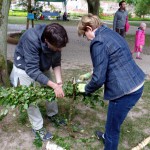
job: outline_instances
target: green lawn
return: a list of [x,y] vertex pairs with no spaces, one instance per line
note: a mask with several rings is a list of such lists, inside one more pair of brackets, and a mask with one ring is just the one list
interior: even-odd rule
[[16,16],[20,17],[18,16],[22,17],[26,17],[27,16],[27,12],[25,11],[16,11],[10,10],[9,12],[9,16]]
[[[68,126],[63,126],[57,127],[51,123],[49,123],[46,116],[46,111],[43,103],[40,107],[41,111],[43,115],[46,128],[54,134],[54,138],[51,140],[61,146],[67,150],[103,150],[103,142],[96,139],[94,132],[98,130],[104,131],[105,124],[107,112],[107,102],[105,102],[105,107],[98,106],[94,109],[91,108],[79,103],[76,104],[73,110],[72,117],[71,128],[68,128]],[[150,120],[149,122],[150,114],[150,100],[149,102],[150,96],[150,80],[145,82],[144,92],[142,98],[131,111],[126,119],[123,124],[121,128],[120,140],[118,150],[130,150],[141,142],[150,135]],[[16,120],[8,124],[8,123],[3,121],[1,122],[3,125],[1,130],[8,133],[17,133],[18,129],[24,132],[31,132],[29,127],[27,127],[29,123],[27,119],[27,115],[25,114],[21,116]],[[59,111],[59,115],[64,117],[67,119],[69,115],[69,111],[71,104],[72,106],[70,99],[64,99],[58,101]],[[90,69],[91,68],[83,68],[79,69],[69,69],[63,70],[62,74],[65,81],[73,76],[77,76],[82,73]],[[150,149],[150,144],[149,144],[142,150],[146,150]],[[29,149],[34,149],[35,146],[30,144],[31,148]],[[44,144],[42,148],[44,150]],[[4,136],[2,133],[2,137]]]
[[[150,35],[146,34],[145,47],[144,45],[143,52],[145,54],[150,55],[150,41],[149,43],[150,39]],[[126,39],[128,43],[131,50],[135,49],[134,48],[135,36],[136,35],[133,35],[127,34]]]
[[[47,24],[50,23],[55,22],[59,23],[63,25],[67,25],[76,26],[78,22],[78,20],[63,21],[53,20],[38,20],[36,21],[35,19],[34,23],[37,24],[43,23]],[[8,19],[8,23],[11,24],[26,24],[26,17],[13,16],[9,16]],[[137,26],[138,27],[142,21],[130,21],[130,25],[135,26]],[[150,27],[150,21],[144,21],[147,25],[147,27]],[[111,23],[113,22],[111,21],[106,21]],[[102,20],[105,22],[105,21],[103,18]]]
[[141,22],[145,22],[146,23],[148,28],[150,28],[150,21],[129,21],[130,25],[135,26],[139,27],[137,26],[139,26]]
[[[55,23],[59,23],[63,25],[77,26],[78,21],[76,20],[65,21],[59,20],[34,20],[34,24],[47,24],[55,22]],[[26,24],[27,18],[25,17],[9,16],[8,19],[8,23],[11,24]]]

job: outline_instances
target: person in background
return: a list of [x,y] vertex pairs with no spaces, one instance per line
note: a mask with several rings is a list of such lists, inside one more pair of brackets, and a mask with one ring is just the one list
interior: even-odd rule
[[67,12],[64,12],[63,17],[63,21],[69,21],[68,18]]
[[84,92],[83,90],[83,86],[79,86],[78,90],[86,95],[94,92],[100,88],[104,85],[104,99],[109,101],[107,114],[107,118],[105,126],[105,131],[104,133],[100,131],[96,131],[96,136],[104,141],[104,150],[118,150],[119,137],[120,133],[120,128],[126,117],[128,113],[137,102],[140,98],[142,94],[145,76],[144,72],[140,69],[133,59],[128,45],[126,41],[117,33],[105,26],[103,24],[97,16],[90,14],[83,16],[79,22],[78,27],[78,32],[79,36],[84,36],[91,41],[90,46],[90,51],[93,67],[93,71],[91,79],[88,84],[84,85]]
[[120,34],[122,37],[125,37],[125,25],[127,20],[128,14],[128,12],[126,10],[126,2],[125,1],[121,1],[119,4],[119,8],[115,14],[114,16],[113,25],[113,30]]
[[[54,90],[55,96],[58,98],[62,98],[64,97],[64,93],[62,88],[63,82],[62,84],[61,69],[61,49],[67,45],[68,41],[68,36],[66,31],[64,27],[56,23],[52,23],[54,24],[43,25],[45,24],[39,25],[38,25],[34,28],[32,28],[26,31],[21,37],[14,54],[14,63],[10,78],[12,85],[16,87],[18,84],[18,82],[22,85],[30,86],[33,83],[37,82],[43,85],[46,85]],[[31,104],[27,110],[28,116],[34,133],[39,135],[43,141],[46,140],[50,139],[53,137],[51,133],[47,131],[46,130],[43,126],[43,120],[42,116],[38,107],[33,104]],[[48,117],[50,118],[58,113],[58,107],[56,102],[55,101],[49,102],[47,100],[46,104],[46,108]],[[50,68],[52,68],[55,76],[56,82],[52,81],[51,79],[50,72]]]
[[143,50],[143,46],[145,45],[145,35],[146,25],[143,21],[140,25],[140,26],[136,32],[135,39],[135,44],[134,51],[131,53],[134,53],[135,51],[136,55],[136,59],[140,59],[141,60],[142,59],[140,55]]

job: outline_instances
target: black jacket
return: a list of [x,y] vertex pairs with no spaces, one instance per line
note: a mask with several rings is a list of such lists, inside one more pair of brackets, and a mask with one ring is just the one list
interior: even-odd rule
[[43,72],[49,70],[51,66],[53,68],[54,68],[61,65],[61,52],[55,52],[48,48],[45,42],[43,41],[46,39],[42,39],[42,35],[46,25],[38,25],[34,28],[32,28],[28,30],[22,35],[18,44],[15,51],[14,58],[14,63],[16,67],[22,69],[33,79],[45,85],[46,85],[49,79],[49,78],[44,75]]

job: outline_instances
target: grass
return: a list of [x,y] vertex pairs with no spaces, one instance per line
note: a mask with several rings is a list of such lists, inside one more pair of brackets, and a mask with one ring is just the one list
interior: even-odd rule
[[[149,110],[150,106],[146,106],[150,104],[148,98],[147,100],[143,94],[142,101],[141,99],[133,109],[132,112],[133,113],[132,116],[130,111],[129,115],[130,114],[125,121],[121,129],[121,132],[120,143],[124,143],[122,142],[125,141],[126,141],[127,144],[126,145],[122,145],[120,144],[120,149],[122,150],[126,150],[128,146],[130,148],[135,146],[139,144],[138,143],[142,141],[150,135],[144,131],[149,130],[150,133],[149,126],[150,126],[149,117],[150,119]],[[147,89],[146,85],[150,86],[150,82],[146,82],[145,85],[144,94],[147,94],[145,95],[149,94],[149,92],[147,93]],[[138,113],[142,111],[142,109],[146,110],[146,112],[145,114],[141,113]],[[138,112],[137,109],[137,108],[139,108]]]
[[[74,137],[70,136],[65,132],[67,132],[66,128],[64,133],[61,128],[57,128],[56,135],[54,136],[59,137],[53,140],[58,144],[62,146],[63,145],[67,146],[68,144],[68,150],[79,150],[77,149],[84,150],[96,150],[103,149],[103,143],[98,141],[97,140],[94,134],[95,130],[99,130],[104,131],[105,122],[107,109],[105,108],[97,107],[96,109],[92,109],[84,106],[84,105],[79,104],[78,106],[77,104],[75,109],[77,113],[75,115],[72,121],[72,128],[76,125],[76,129],[74,133]],[[133,117],[135,116],[130,117],[131,115],[131,111],[130,114],[126,119],[121,129],[120,141],[119,148],[117,149],[124,150],[129,150],[135,146],[144,139],[150,135],[144,131],[149,130],[150,123],[149,121],[150,115],[150,104],[149,100],[150,96],[149,90],[150,92],[150,81],[146,81],[144,91],[142,98],[144,98],[136,105],[132,111],[132,113],[137,112],[135,111],[143,109],[147,110],[147,113],[143,116],[142,114],[138,116]],[[63,134],[63,137],[59,136],[59,135]],[[65,105],[67,104],[64,101]]]
[[150,28],[150,21],[129,21],[130,25],[139,27],[139,26],[141,22],[145,22],[147,26],[147,28]]
[[[144,45],[143,52],[145,54],[150,55],[150,51],[149,46],[150,48],[150,41],[149,43],[150,39],[150,35],[147,35],[146,33],[145,47]],[[135,49],[134,48],[135,35],[131,35],[127,34],[126,39],[128,43],[131,50]]]
[[129,18],[130,21],[150,21],[150,18],[142,18],[137,17],[133,18]]
[[[103,150],[103,145],[102,141],[98,141],[94,134],[95,131],[98,130],[104,131],[106,117],[107,111],[107,107],[102,107],[98,106],[94,109],[92,109],[78,102],[75,106],[72,117],[71,126],[71,130],[74,132],[70,132],[70,129],[66,126],[55,127],[53,124],[48,122],[45,109],[44,104],[40,106],[43,115],[46,128],[53,133],[54,137],[52,141],[56,143],[61,146],[67,150]],[[121,128],[120,140],[119,145],[119,150],[129,150],[140,143],[145,138],[149,136],[150,132],[150,120],[149,122],[150,114],[150,100],[149,102],[150,96],[150,81],[146,81],[144,91],[142,98],[133,109],[129,114]],[[26,115],[27,114],[23,114],[23,116],[19,116],[19,119],[9,124],[2,121],[3,126],[1,131],[9,133],[16,132],[16,129],[22,130],[25,132],[30,130],[27,127],[19,123],[27,124],[28,122]],[[90,67],[82,67],[84,68],[73,70],[75,69],[69,69],[63,70],[62,74],[64,79],[70,79],[73,77],[78,77],[81,73],[89,71]],[[70,99],[58,100],[59,111],[59,115],[68,118],[70,105]],[[138,113],[145,109],[145,114],[142,113]],[[150,148],[150,143],[147,147],[147,149]],[[105,102],[106,106],[107,106],[107,102]]]
[[[63,25],[70,26],[77,26],[78,20],[63,21],[59,20],[34,20],[34,24],[44,24],[55,23],[53,22],[58,23],[59,23]],[[11,24],[25,24],[26,26],[27,18],[25,17],[21,17],[13,16],[9,16],[8,19],[8,23]],[[30,23],[31,25],[31,20]]]
[[[136,35],[129,35],[129,33],[126,37],[126,39],[129,43],[130,41],[134,42],[135,36]],[[146,35],[145,46],[146,47],[150,47],[150,41],[149,43],[150,39],[150,35]],[[132,44],[133,44],[133,43],[132,42]]]
[[9,16],[15,16],[22,17],[26,17],[27,16],[27,12],[25,11],[16,11],[10,10],[9,12]]
[[[83,130],[78,130],[74,132],[75,136],[75,138],[70,137],[66,135],[66,136],[63,137],[64,142],[63,143],[70,145],[70,150],[76,150],[80,148],[82,150],[97,150],[102,149],[103,145],[102,142],[98,142],[95,136],[94,135],[94,131],[98,129],[104,131],[105,120],[106,116],[107,109],[105,108],[98,107],[94,110],[86,107],[80,104],[76,106],[77,112],[78,112],[74,117],[72,121],[73,124],[77,124],[78,127],[75,127]],[[129,150],[135,146],[144,139],[150,135],[144,131],[149,130],[150,122],[149,120],[150,116],[150,104],[149,100],[150,96],[150,81],[146,81],[144,91],[142,98],[144,100],[142,100],[136,105],[132,111],[132,113],[137,112],[135,111],[143,109],[147,110],[147,113],[143,116],[142,114],[138,116],[132,116],[133,118],[130,117],[130,114],[126,119],[121,129],[120,141],[119,148],[117,149],[125,150]],[[57,132],[57,136],[59,136],[62,129],[58,127]]]
[[11,16],[9,16],[8,19],[8,23],[11,24],[26,24],[26,22],[27,18],[25,17]]
[[[72,26],[77,26],[78,20],[63,21],[57,20],[36,20],[35,19],[34,24],[42,24],[40,23],[45,24],[53,23],[54,22],[59,23],[63,25]],[[17,16],[9,16],[8,19],[8,23],[11,24],[26,24],[27,17],[26,19],[25,15],[24,17],[20,16],[21,17]],[[140,22],[144,22],[142,21],[129,21],[130,23],[130,25],[135,26],[137,26],[137,28],[140,24]],[[150,21],[144,21],[146,23],[148,28],[150,28]],[[104,18],[101,19],[105,22],[106,19]],[[106,21],[111,22],[113,21],[111,20],[107,21],[109,20]]]

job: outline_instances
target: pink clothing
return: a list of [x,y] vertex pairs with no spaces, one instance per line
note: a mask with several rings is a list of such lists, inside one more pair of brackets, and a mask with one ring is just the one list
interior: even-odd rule
[[134,51],[137,52],[142,52],[142,48],[141,50],[140,46],[144,46],[145,44],[145,31],[140,29],[139,28],[136,32],[135,40],[135,44]]

